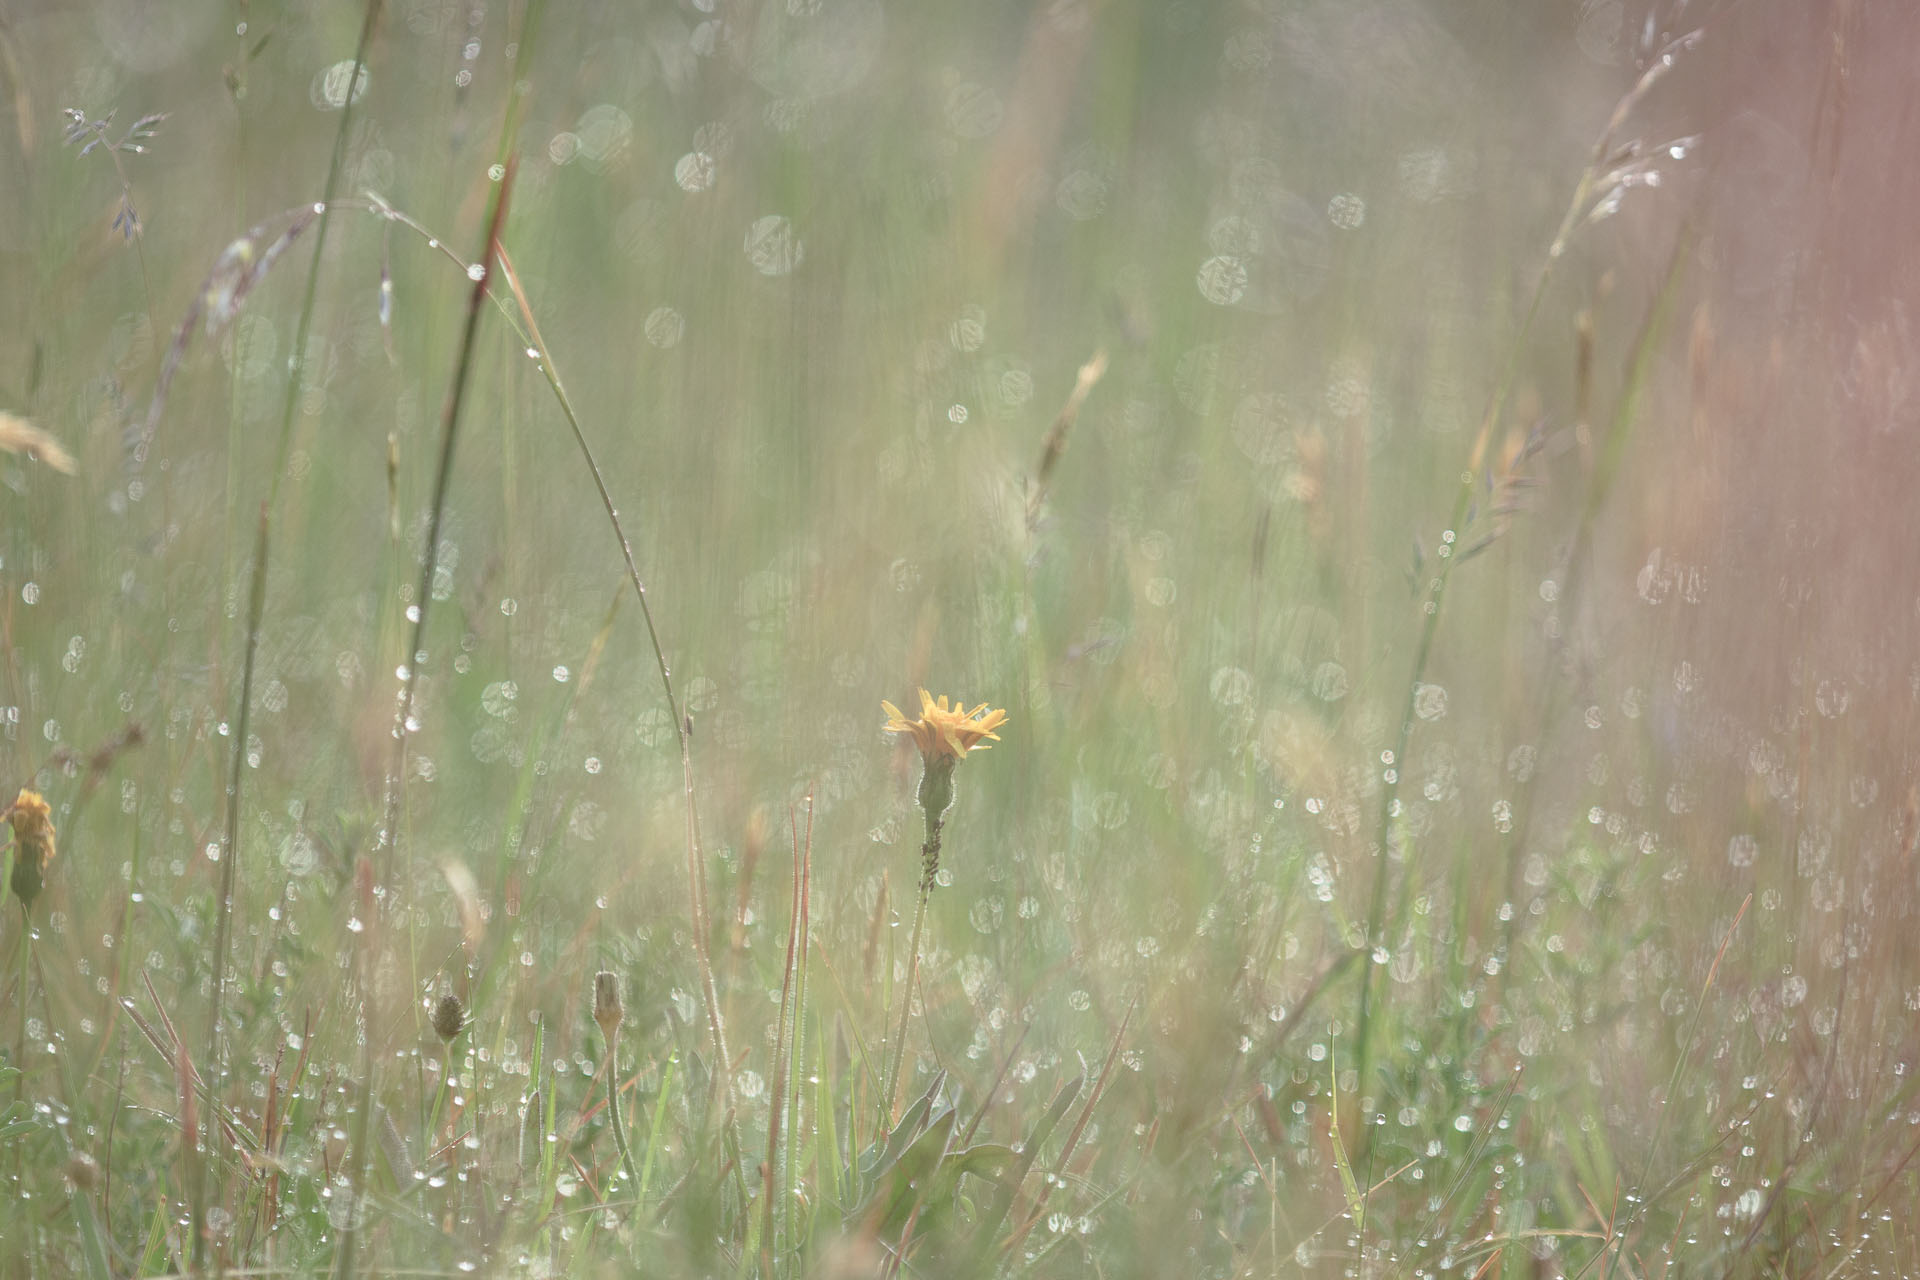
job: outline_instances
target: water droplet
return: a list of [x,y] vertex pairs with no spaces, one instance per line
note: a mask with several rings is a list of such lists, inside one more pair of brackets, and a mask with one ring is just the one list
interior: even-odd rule
[[705,191],[713,185],[716,177],[717,167],[713,157],[703,152],[695,151],[684,154],[676,163],[674,173],[675,182],[684,192],[695,193]]
[[356,63],[353,58],[334,63],[317,73],[310,86],[310,102],[316,109],[326,111],[343,109],[350,101],[357,103],[363,96],[367,88],[369,77],[368,68],[360,63],[356,77]]
[[1364,200],[1356,194],[1344,193],[1333,196],[1329,203],[1327,213],[1329,221],[1343,230],[1356,230],[1364,223],[1366,211]]
[[1222,306],[1229,306],[1240,301],[1247,291],[1249,274],[1245,264],[1237,256],[1222,254],[1204,260],[1196,275],[1196,284],[1201,294],[1208,302]]
[[744,250],[757,271],[764,275],[775,277],[788,274],[800,265],[804,256],[804,247],[788,218],[780,215],[767,215],[756,220],[746,232]]
[[650,312],[644,322],[643,329],[648,342],[657,348],[664,350],[671,349],[679,344],[685,334],[685,321],[679,312],[672,307],[662,305]]

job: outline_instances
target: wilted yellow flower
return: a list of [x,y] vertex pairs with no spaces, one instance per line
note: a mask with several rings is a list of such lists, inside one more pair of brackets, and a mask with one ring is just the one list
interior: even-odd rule
[[950,706],[947,696],[936,698],[921,688],[922,711],[918,719],[909,719],[891,702],[883,700],[882,705],[889,718],[886,731],[911,734],[926,764],[932,765],[943,760],[959,760],[970,751],[987,749],[984,740],[999,741],[996,729],[1006,722],[1006,712],[983,703],[968,711],[957,697]]
[[55,830],[50,818],[51,807],[40,794],[23,788],[4,814],[13,826],[15,846],[11,888],[24,904],[30,907],[42,888],[44,869],[55,857]]

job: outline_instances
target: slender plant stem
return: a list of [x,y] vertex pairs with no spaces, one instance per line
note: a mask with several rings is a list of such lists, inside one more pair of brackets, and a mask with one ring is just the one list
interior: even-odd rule
[[381,7],[381,0],[368,0],[335,140],[315,226],[313,250],[290,354],[289,372],[279,437],[269,483],[269,506],[276,504],[290,449],[293,426],[304,385],[308,345],[317,296],[318,281],[334,200],[345,161],[355,96],[365,69],[366,56]]
[[903,1066],[922,932],[932,884],[932,875],[923,875],[918,890],[914,918],[910,933],[908,968],[902,994],[900,1016],[894,1044],[890,1048],[881,1101],[880,1113],[883,1133],[891,1124],[898,1082]]
[[428,1112],[422,1137],[424,1153],[431,1153],[434,1149],[442,1115],[451,1093],[454,1069],[452,1042],[448,1041],[442,1045],[442,1071],[432,1104]]
[[[438,567],[438,544],[465,395],[471,372],[479,319],[487,292],[517,167],[510,149],[513,133],[511,125],[503,131],[502,148],[507,157],[492,192],[486,235],[467,309],[454,379],[443,418],[442,445],[436,474],[420,580],[413,603],[414,613],[395,728],[394,760],[389,773],[385,821],[375,849],[389,862],[398,838],[407,746],[417,689],[419,661],[433,580]],[[372,921],[368,923],[355,950],[365,1026],[353,1149],[355,1175],[348,1193],[355,1198],[345,1226],[341,1229],[335,1275],[346,1280],[354,1273],[358,1221],[370,1160],[367,1139],[371,1113],[378,1097],[378,1059],[374,1053],[375,1032],[369,978]],[[531,42],[531,11],[521,41],[521,58],[526,58]],[[509,121],[518,119],[510,109]]]
[[637,1198],[641,1188],[640,1175],[631,1151],[619,1097],[619,1073],[618,1060],[619,1036],[617,1027],[607,1037],[608,1071],[607,1083],[609,1118],[624,1169]]
[[[19,1015],[17,1041],[13,1064],[16,1069],[14,1098],[17,1103],[23,1096],[25,1081],[25,1067],[26,1027],[29,1007],[28,982],[31,965],[32,926],[28,906],[21,901],[22,919],[18,985]],[[15,858],[21,855],[16,843]]]
[[[691,727],[674,690],[670,668],[632,548],[607,484],[520,284],[510,258],[502,252],[501,268],[519,306],[526,338],[538,355],[538,365],[554,394],[590,474],[621,551],[628,577],[638,600],[680,750],[685,814],[686,868],[695,953],[723,1097],[728,1151],[740,1150],[735,1083],[711,952],[711,924],[700,858],[695,788],[691,752]],[[736,1159],[733,1175],[743,1205],[747,1195],[744,1174]]]
[[[793,835],[789,929],[776,1034],[768,1131],[768,1152],[765,1167],[766,1187],[763,1236],[770,1256],[778,1247],[780,1237],[776,1229],[776,1207],[786,1196],[785,1170],[782,1161],[782,1124],[789,1099],[787,1077],[793,1053],[789,1019],[794,1010],[796,959],[801,929],[801,867],[798,834],[795,828]],[[790,809],[790,827],[794,826]]]
[[[1517,378],[1520,358],[1536,321],[1553,271],[1564,255],[1572,235],[1589,212],[1592,198],[1604,180],[1615,138],[1630,112],[1673,64],[1674,58],[1697,40],[1697,31],[1670,43],[1616,105],[1595,144],[1536,276],[1526,312],[1506,355],[1501,374],[1472,447],[1448,521],[1448,534],[1458,533],[1466,519],[1478,475]],[[1428,666],[1458,548],[1448,540],[1437,549],[1438,562],[1423,602],[1423,618],[1389,773],[1382,788],[1375,837],[1377,863],[1368,912],[1356,1030],[1357,1085],[1362,1098],[1367,1097],[1374,984],[1373,954],[1387,945],[1384,931],[1392,826],[1398,812],[1398,783],[1404,774],[1417,711],[1417,699]]]
[[196,1270],[205,1266],[207,1243],[205,1175],[215,1149],[221,1064],[220,1047],[228,957],[231,945],[233,901],[240,847],[240,811],[250,715],[251,696],[264,606],[269,526],[268,507],[261,504],[249,600],[242,680],[234,719],[226,800],[226,829],[216,906],[216,931],[213,955],[212,1001],[209,1013],[205,1066],[209,1103],[206,1114],[202,1158],[193,1162],[191,1196],[193,1235],[192,1257]]
[[799,920],[797,982],[794,999],[794,1027],[786,1087],[791,1100],[788,1124],[789,1138],[785,1156],[782,1204],[788,1250],[797,1255],[802,1245],[794,1239],[794,1208],[793,1182],[796,1175],[795,1141],[802,1135],[801,1122],[805,1107],[803,1079],[806,1048],[806,1013],[808,996],[811,860],[813,816],[813,796],[810,788],[807,797],[807,822],[799,886]]
[[[1595,524],[1621,462],[1660,341],[1665,334],[1694,238],[1693,226],[1687,224],[1678,234],[1663,280],[1643,320],[1628,363],[1626,379],[1589,482],[1588,493],[1562,570],[1556,606],[1564,620],[1561,645],[1569,632],[1583,588]],[[1506,852],[1505,901],[1513,902],[1519,893],[1524,850],[1532,829],[1534,788],[1528,787],[1517,795]],[[1546,671],[1547,687],[1543,695],[1531,742],[1543,742],[1561,706],[1566,684],[1554,677],[1555,667],[1549,660]],[[1524,921],[1524,913],[1516,909],[1503,922],[1499,953],[1506,958],[1500,973],[1509,977],[1513,971],[1516,939]]]

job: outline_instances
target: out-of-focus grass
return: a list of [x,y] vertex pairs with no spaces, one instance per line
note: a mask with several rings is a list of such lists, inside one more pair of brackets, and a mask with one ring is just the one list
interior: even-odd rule
[[[9,781],[51,799],[61,848],[30,918],[6,914],[0,1257],[23,1274],[165,1274],[190,1260],[193,1161],[205,1161],[210,1253],[233,1269],[320,1271],[351,1227],[359,1272],[883,1274],[978,1274],[1850,1274],[1920,1265],[1902,1207],[1914,1201],[1912,600],[1907,266],[1882,182],[1900,88],[1896,38],[1805,41],[1841,61],[1776,62],[1764,4],[1643,32],[1572,14],[1513,21],[1409,4],[929,11],[831,0],[815,5],[544,12],[505,247],[628,533],[686,715],[713,981],[734,1061],[717,1064],[695,931],[679,738],[614,536],[509,292],[483,321],[434,578],[395,852],[375,860],[439,443],[473,252],[523,15],[505,6],[396,5],[377,22],[324,255],[284,473],[273,476],[308,263],[297,241],[221,327],[196,327],[149,452],[135,452],[173,332],[236,239],[258,249],[322,192],[362,11],[46,9],[6,23],[0,407],[65,444],[78,474],[0,455],[0,703]],[[1011,711],[1000,745],[964,763],[911,994],[906,936],[918,867],[917,762],[879,713],[923,685]],[[1650,60],[1695,23],[1707,34],[1622,121],[1594,171],[1618,216],[1575,222],[1530,326],[1529,299],[1596,132]],[[67,105],[93,120],[167,113],[144,153],[83,154],[59,141]],[[221,1064],[205,1061],[220,873],[237,877]],[[274,495],[252,707],[238,714],[257,512]],[[1095,351],[1107,357],[1033,503],[1051,424]],[[912,1001],[900,1106],[879,1125],[881,1078],[903,1001]],[[600,969],[625,991],[617,1061],[591,1015]],[[229,754],[244,723],[237,849],[226,833]],[[444,1044],[430,1016],[451,995],[468,1019]],[[1475,445],[1510,360],[1512,394]]]

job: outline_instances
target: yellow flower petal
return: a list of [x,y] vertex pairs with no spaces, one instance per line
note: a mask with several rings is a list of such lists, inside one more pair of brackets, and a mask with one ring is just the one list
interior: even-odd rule
[[949,758],[958,761],[970,751],[988,749],[984,740],[1000,741],[995,730],[1006,723],[1007,717],[1004,709],[992,709],[985,701],[968,710],[962,698],[943,696],[936,697],[923,688],[919,692],[922,712],[917,719],[909,720],[892,702],[882,699],[882,706],[888,717],[886,731],[910,733],[926,762]]

